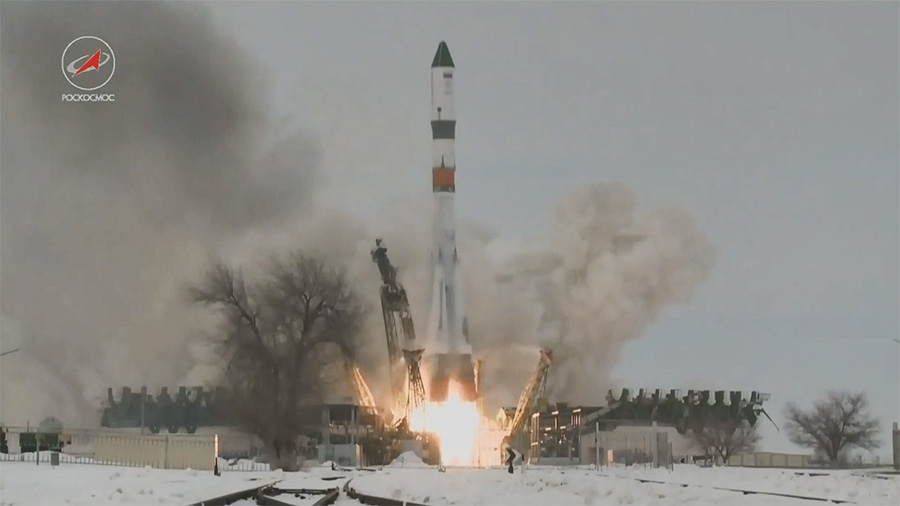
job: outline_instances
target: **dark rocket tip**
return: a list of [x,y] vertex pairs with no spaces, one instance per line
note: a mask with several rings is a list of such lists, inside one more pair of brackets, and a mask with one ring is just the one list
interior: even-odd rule
[[444,41],[441,41],[434,57],[431,68],[440,67],[446,67],[455,68],[454,64],[447,45]]

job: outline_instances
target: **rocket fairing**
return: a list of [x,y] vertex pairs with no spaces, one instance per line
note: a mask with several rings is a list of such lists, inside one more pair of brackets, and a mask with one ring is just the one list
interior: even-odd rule
[[472,346],[469,342],[462,290],[460,265],[456,247],[455,196],[455,117],[453,81],[455,67],[446,43],[442,41],[439,45],[431,66],[431,125],[433,142],[432,185],[434,201],[433,245],[432,256],[433,268],[432,297],[428,331],[432,344],[427,349],[426,365],[429,376],[429,398],[433,403],[447,400],[450,382],[460,385],[462,400],[475,401],[476,395]]

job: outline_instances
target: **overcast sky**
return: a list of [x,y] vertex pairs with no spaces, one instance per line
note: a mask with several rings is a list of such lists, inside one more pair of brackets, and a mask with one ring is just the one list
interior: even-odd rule
[[[358,200],[357,213],[371,212],[394,195],[427,190],[430,170],[429,66],[439,40],[446,40],[456,64],[458,208],[461,217],[490,223],[507,235],[538,238],[546,229],[553,204],[567,190],[591,180],[622,181],[637,191],[643,209],[677,203],[690,209],[719,250],[719,264],[688,306],[670,309],[644,338],[629,345],[614,375],[633,387],[755,389],[773,393],[769,408],[778,423],[786,400],[807,402],[832,387],[867,390],[886,430],[900,415],[898,320],[898,267],[900,235],[898,216],[898,2],[839,2],[499,3],[243,3],[215,4],[217,18],[273,75],[272,104],[322,141],[326,175],[334,184],[319,199]],[[764,446],[773,450],[791,450],[791,445],[766,422]]]

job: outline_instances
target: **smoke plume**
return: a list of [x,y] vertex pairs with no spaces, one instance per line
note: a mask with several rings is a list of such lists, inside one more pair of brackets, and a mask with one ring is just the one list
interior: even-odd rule
[[[514,404],[538,360],[540,347],[552,349],[554,357],[547,393],[551,399],[596,405],[603,402],[606,389],[615,387],[611,373],[626,342],[640,337],[667,305],[687,303],[699,284],[707,278],[715,262],[715,249],[688,212],[678,208],[656,210],[642,216],[636,212],[636,195],[622,184],[593,183],[562,196],[556,207],[548,242],[514,240],[477,224],[462,224],[458,234],[467,312],[472,342],[476,355],[485,359],[486,402],[491,407]],[[385,233],[390,253],[403,268],[399,276],[410,292],[415,320],[423,323],[427,317],[428,283],[430,251],[420,249],[430,229],[422,216],[410,223],[416,205],[410,203],[404,228]]]
[[[95,425],[98,400],[108,386],[177,383],[197,360],[189,311],[177,295],[182,286],[207,258],[250,232],[282,227],[309,200],[319,158],[316,146],[301,136],[276,137],[265,99],[268,84],[264,71],[228,37],[222,35],[200,3],[4,2],[2,6],[2,46],[0,132],[3,141],[0,211],[3,348],[21,345],[22,351],[3,360],[3,405],[5,423],[25,423],[53,413],[72,425]],[[114,79],[101,91],[117,95],[114,103],[61,103],[60,95],[72,91],[59,71],[60,54],[70,41],[87,33],[99,36],[113,47],[118,59]]]
[[[378,299],[379,275],[368,254],[376,237],[383,237],[410,297],[416,328],[424,332],[430,300],[431,249],[430,188],[390,204],[372,220],[346,213],[351,202],[332,201],[328,209],[315,203],[321,157],[317,145],[303,135],[275,136],[273,119],[263,99],[269,86],[265,73],[231,38],[219,31],[200,3],[119,2],[113,10],[103,3],[3,2],[0,85],[0,231],[1,349],[21,347],[23,351],[2,362],[3,423],[22,424],[53,414],[70,426],[96,426],[101,397],[108,386],[170,386],[204,384],[218,372],[197,336],[206,323],[181,297],[183,287],[202,273],[212,255],[223,256],[244,268],[272,250],[298,246],[342,265],[370,307],[365,348],[358,353],[374,391],[385,401],[388,394],[385,340]],[[536,364],[540,346],[555,352],[549,392],[554,399],[597,404],[612,383],[611,372],[625,343],[640,336],[667,305],[686,302],[714,264],[713,248],[686,211],[670,209],[637,215],[634,194],[622,185],[597,183],[565,195],[558,204],[549,241],[518,241],[477,223],[460,223],[458,238],[470,335],[477,356],[485,358],[484,383],[489,406],[513,404]],[[60,103],[60,93],[69,91],[58,66],[62,47],[87,32],[103,37],[116,51],[117,69],[108,91],[116,93],[116,102],[104,104]]]
[[[588,404],[603,403],[606,390],[615,387],[612,371],[626,342],[639,338],[668,305],[687,303],[699,284],[707,278],[715,262],[715,249],[688,212],[680,208],[659,209],[640,216],[636,210],[636,195],[619,183],[593,183],[562,196],[555,209],[553,227],[546,242],[515,240],[477,223],[461,223],[457,236],[470,334],[476,358],[485,358],[484,383],[488,407],[514,404],[537,363],[540,348],[549,348],[555,354],[547,389],[550,399]],[[427,188],[421,196],[397,201],[378,215],[377,226],[336,212],[320,213],[292,245],[326,251],[343,262],[372,309],[378,307],[379,275],[368,254],[375,237],[384,237],[392,263],[400,267],[399,278],[407,290],[417,331],[424,331],[429,309],[431,264],[430,215],[416,211],[428,206]],[[386,351],[380,311],[371,311],[367,333],[369,346],[362,353],[373,389],[387,401]]]
[[610,373],[627,341],[638,338],[667,305],[687,302],[700,282],[706,279],[714,263],[715,251],[688,212],[677,208],[655,211],[643,216],[636,215],[634,193],[620,184],[592,184],[571,193],[556,207],[552,246],[546,252],[514,257],[507,265],[510,282],[523,281],[532,286],[540,317],[535,342],[554,351],[554,362],[548,386],[550,397],[584,403],[596,403],[604,388],[612,387]]

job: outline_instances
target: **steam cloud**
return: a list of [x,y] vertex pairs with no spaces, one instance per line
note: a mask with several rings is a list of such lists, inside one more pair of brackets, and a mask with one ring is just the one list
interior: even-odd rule
[[[419,211],[430,208],[430,191],[390,204],[374,224],[341,211],[344,201],[326,209],[313,203],[320,157],[317,147],[300,135],[277,139],[270,131],[272,120],[260,98],[268,83],[234,41],[217,31],[209,15],[197,4],[132,3],[111,10],[95,3],[3,3],[0,131],[3,141],[0,180],[0,272],[3,348],[22,346],[16,360],[2,363],[3,422],[17,424],[54,414],[70,426],[96,426],[99,401],[107,386],[201,384],[217,370],[193,336],[203,322],[184,303],[179,290],[200,272],[211,254],[221,254],[243,265],[257,259],[255,252],[299,246],[342,264],[370,307],[366,348],[359,353],[376,395],[387,396],[385,343],[378,299],[379,275],[368,254],[375,237],[384,237],[409,294],[418,331],[424,331],[430,296],[430,217]],[[666,305],[686,302],[714,265],[714,249],[688,213],[674,208],[637,216],[634,194],[622,185],[597,183],[567,194],[557,205],[551,239],[547,244],[518,242],[479,224],[461,223],[458,236],[469,328],[476,354],[484,357],[488,406],[513,404],[537,361],[539,346],[554,349],[554,362],[549,387],[554,399],[595,404],[612,384],[611,372],[625,342],[639,337]],[[58,62],[61,47],[94,27],[120,57],[111,90],[117,93],[115,104],[61,104],[59,94],[65,89],[57,65],[32,62]]]

